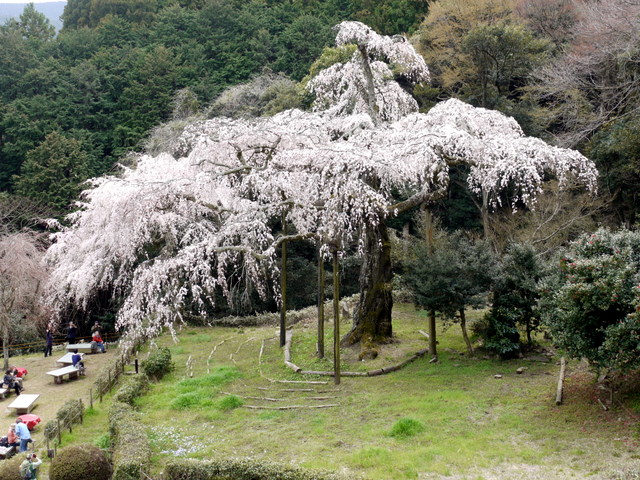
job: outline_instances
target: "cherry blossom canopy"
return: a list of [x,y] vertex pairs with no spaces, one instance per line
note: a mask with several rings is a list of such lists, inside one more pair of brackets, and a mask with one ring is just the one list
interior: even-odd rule
[[[547,172],[563,181],[569,177],[580,179],[589,190],[595,190],[597,173],[591,161],[575,151],[550,146],[538,139],[525,137],[515,121],[497,112],[475,108],[454,99],[443,102],[423,115],[402,99],[394,103],[384,89],[386,106],[379,111],[394,111],[393,121],[375,122],[367,112],[366,102],[348,114],[341,108],[313,113],[291,110],[272,117],[248,121],[217,118],[188,125],[168,152],[156,156],[140,155],[134,168],[123,168],[121,175],[98,178],[86,193],[82,209],[70,217],[71,226],[59,232],[47,258],[54,267],[49,290],[51,302],[59,311],[70,303],[84,309],[98,292],[106,292],[123,299],[117,326],[149,336],[182,320],[183,312],[204,315],[207,307],[214,304],[215,291],[222,291],[232,302],[255,289],[263,296],[278,294],[275,279],[279,274],[276,262],[277,246],[289,237],[275,237],[271,226],[284,215],[296,238],[314,238],[325,252],[357,240],[362,244],[363,226],[376,224],[395,211],[393,191],[404,191],[410,198],[427,199],[448,187],[450,166],[461,163],[470,166],[469,184],[472,189],[498,192],[508,186],[513,187],[517,200],[532,206]],[[338,41],[355,41],[360,31],[371,51],[400,48],[393,56],[387,53],[383,57],[400,63],[407,57],[406,74],[419,79],[428,72],[418,59],[406,53],[409,43],[394,41],[380,42],[377,35],[358,22],[345,22],[339,28]]]

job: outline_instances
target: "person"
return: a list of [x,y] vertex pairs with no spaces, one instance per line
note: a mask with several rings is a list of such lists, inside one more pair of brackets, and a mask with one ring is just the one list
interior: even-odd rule
[[37,475],[39,466],[42,464],[42,460],[37,457],[36,453],[31,454],[31,461],[30,459],[31,465],[30,465],[32,476],[32,480],[37,480]]
[[83,354],[79,353],[78,354],[78,349],[74,349],[73,351],[72,360],[72,365],[82,372],[84,369]]
[[7,436],[8,446],[20,447],[19,446],[19,440],[16,434],[15,430],[16,424],[12,423],[9,428]]
[[37,480],[37,471],[42,462],[35,453],[28,453],[25,459],[21,464],[19,468],[20,475],[24,479],[33,480]]
[[98,331],[94,331],[92,334],[92,341],[95,345],[101,352],[102,353],[106,353],[106,351],[104,343]]
[[92,331],[100,333],[102,331],[102,327],[100,323],[96,320],[94,323],[93,328],[92,326]]
[[17,382],[20,387],[21,392],[24,388],[23,387],[23,374],[27,374],[25,369],[22,373],[20,372],[22,371],[18,370],[17,366],[12,366],[10,367],[11,375],[12,375],[15,382]]
[[76,340],[77,328],[73,322],[71,321],[69,324],[67,332],[67,336],[66,338],[68,343],[70,344],[74,344]]
[[16,395],[20,395],[22,389],[20,383],[16,379],[11,369],[6,371],[3,380],[3,384],[9,389],[14,388]]
[[22,420],[19,416],[16,420],[15,432],[20,442],[19,451],[23,452],[27,451],[29,442],[32,442],[30,432],[26,424]]
[[23,479],[28,480],[32,478],[31,465],[31,455],[29,452],[23,461],[20,465],[19,469],[20,477]]
[[53,335],[52,328],[49,326],[46,331],[46,339],[44,355],[45,357],[50,356],[52,356],[53,339]]

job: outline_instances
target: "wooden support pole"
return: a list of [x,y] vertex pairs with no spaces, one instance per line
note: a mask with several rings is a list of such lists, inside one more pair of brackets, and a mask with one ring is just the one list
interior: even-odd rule
[[324,295],[325,279],[324,263],[319,246],[317,250],[318,260],[318,284],[317,288],[318,304],[318,322],[317,345],[317,355],[320,359],[324,358],[325,353],[324,352],[324,303],[325,299]]
[[565,374],[566,366],[566,362],[565,357],[561,357],[560,364],[560,370],[559,377],[556,394],[556,398],[555,402],[557,406],[562,404],[563,387],[563,382]]
[[334,320],[334,384],[339,385],[340,383],[340,337],[339,328],[340,322],[339,299],[339,284],[338,261],[338,253],[337,248],[333,250],[333,298]]
[[[436,317],[435,310],[429,310],[429,321],[428,325],[429,335],[429,353],[432,357],[437,359],[436,321]],[[429,253],[432,254],[434,242],[433,240],[434,232],[433,217],[431,211],[425,208],[425,224],[427,244]]]
[[[287,279],[287,241],[282,242],[281,257],[281,302],[282,300],[280,316],[280,347],[284,347],[286,340],[286,315],[287,303],[286,299]],[[283,235],[287,236],[286,219],[284,212],[282,218],[282,223]]]

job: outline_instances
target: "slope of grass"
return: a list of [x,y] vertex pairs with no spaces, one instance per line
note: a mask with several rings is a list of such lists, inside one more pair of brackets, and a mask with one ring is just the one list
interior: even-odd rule
[[[284,366],[273,327],[259,328],[196,328],[183,330],[176,345],[167,337],[158,340],[171,349],[178,368],[138,401],[155,444],[158,470],[166,459],[176,455],[203,458],[223,456],[248,456],[316,468],[350,472],[372,479],[407,478],[520,478],[608,478],[622,465],[633,464],[637,440],[637,430],[603,412],[585,395],[570,396],[574,385],[585,383],[579,376],[569,376],[567,405],[556,407],[553,402],[558,367],[554,364],[524,359],[504,362],[486,357],[468,358],[457,326],[439,332],[439,362],[434,364],[425,357],[390,375],[366,378],[346,378],[336,387],[330,377],[310,377],[306,380],[329,382],[323,385],[277,383],[273,380],[305,380]],[[417,332],[425,327],[425,315],[401,304],[394,312],[396,342],[383,346],[377,360],[357,362],[357,350],[343,349],[343,370],[364,371],[399,362],[425,346],[427,340]],[[315,357],[315,324],[295,325],[291,361],[308,370],[331,370],[331,360]],[[294,406],[337,405],[325,408],[273,409]],[[325,340],[328,355],[331,350],[331,324]],[[188,378],[187,358],[193,362],[193,378]],[[390,434],[396,430],[410,429],[410,435]],[[524,374],[515,373],[519,366],[528,367]],[[171,445],[169,432],[180,440]]]

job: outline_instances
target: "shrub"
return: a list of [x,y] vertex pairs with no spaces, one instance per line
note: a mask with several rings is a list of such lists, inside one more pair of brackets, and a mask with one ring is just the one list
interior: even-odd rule
[[50,480],[76,480],[80,478],[85,478],[95,480],[109,480],[111,477],[111,466],[104,452],[96,446],[89,444],[81,444],[79,445],[74,445],[61,449],[58,454],[52,461],[49,473]]
[[189,459],[178,459],[168,463],[165,469],[165,480],[225,480],[229,479],[238,480],[345,480],[359,478],[352,475],[346,476],[330,472],[306,470],[298,467],[294,467],[267,462],[263,462],[251,459],[232,459],[201,461]]
[[140,480],[141,472],[145,472],[151,455],[151,448],[138,413],[134,411],[130,405],[115,401],[109,409],[109,429],[114,447],[113,456],[113,480]]
[[4,460],[0,462],[0,480],[22,480],[21,476],[19,472],[19,467],[25,458],[25,454],[18,454],[8,460]]
[[400,438],[406,438],[414,436],[419,433],[423,432],[425,430],[425,426],[420,422],[414,419],[410,418],[404,418],[397,421],[393,426],[390,432],[389,431],[389,436]]
[[114,401],[133,405],[136,398],[140,396],[149,386],[149,379],[144,373],[127,379],[123,385],[118,389],[113,398]]
[[540,304],[543,319],[557,345],[575,358],[586,358],[592,366],[625,372],[640,368],[640,351],[637,346],[640,341],[640,286],[637,281],[640,268],[640,232],[623,230],[615,233],[602,229],[591,235],[583,235],[568,246],[559,261],[541,286],[542,297]]
[[142,362],[142,372],[152,379],[158,380],[175,368],[171,358],[171,353],[169,349],[165,347],[162,347],[150,353],[147,359]]
[[50,440],[56,437],[57,435],[57,421],[55,420],[51,420],[45,424],[44,431],[44,435],[45,439],[50,439]]
[[74,399],[68,401],[63,404],[61,408],[57,411],[56,418],[59,420],[62,427],[67,428],[75,423],[79,423],[81,415],[84,411],[84,406],[82,400],[78,399]]

